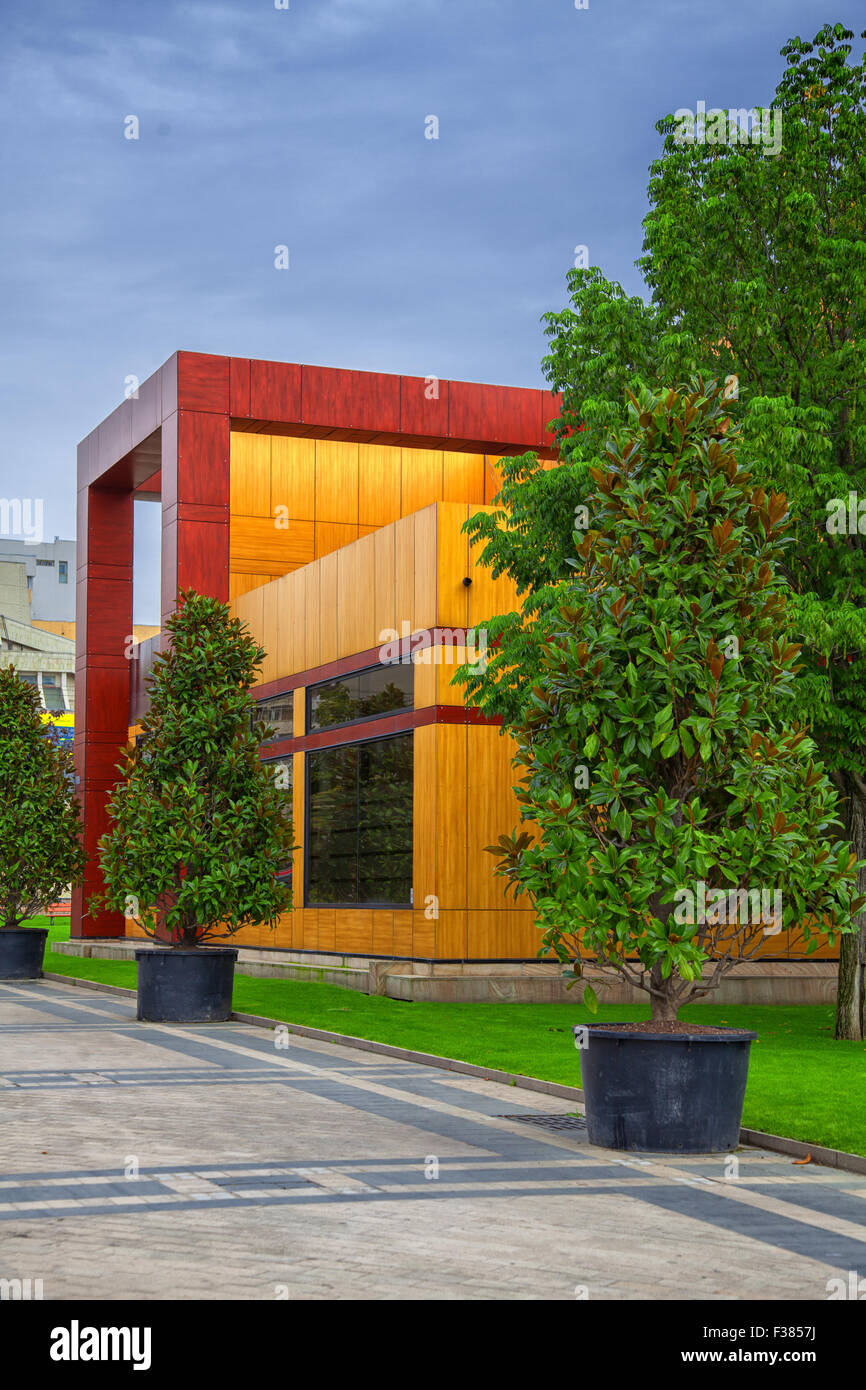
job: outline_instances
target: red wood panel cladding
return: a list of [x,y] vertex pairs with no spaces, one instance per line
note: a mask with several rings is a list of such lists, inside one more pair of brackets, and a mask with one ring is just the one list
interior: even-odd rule
[[230,361],[230,415],[248,418],[251,414],[251,360],[232,357]]
[[185,352],[177,352],[177,403],[179,409],[225,413],[229,412],[230,363],[227,357]]
[[132,598],[133,492],[85,485],[79,492],[79,535],[84,539],[77,576],[75,761],[85,829],[84,844],[89,856],[84,883],[73,895],[73,932],[77,935],[123,935],[124,923],[120,913],[86,914],[87,899],[101,887],[95,843],[105,827],[105,804],[109,788],[115,777],[114,767],[126,742],[129,680],[128,640],[132,632]]
[[295,423],[301,421],[301,367],[296,364],[250,360],[250,394],[249,417],[255,419]]
[[401,377],[400,433],[412,437],[427,437],[447,441],[449,425],[448,419],[450,382],[436,378]]
[[465,440],[483,440],[493,444],[510,444],[527,441],[527,448],[542,443],[539,437],[540,391],[517,388],[505,388],[451,381],[449,388],[449,438],[454,442]]
[[229,415],[182,409],[162,424],[163,484],[162,622],[174,611],[178,590],[189,587],[223,600],[228,599],[229,551],[229,506],[230,488],[229,465],[230,436]]
[[401,377],[391,375],[305,366],[302,370],[302,422],[313,427],[338,426],[342,429],[394,433],[400,430],[400,399]]

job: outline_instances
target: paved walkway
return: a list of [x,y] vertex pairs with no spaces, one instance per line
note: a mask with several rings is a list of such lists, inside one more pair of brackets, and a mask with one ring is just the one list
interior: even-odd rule
[[43,1279],[44,1298],[92,1298],[709,1299],[826,1300],[828,1279],[866,1273],[866,1177],[793,1163],[769,1152],[740,1149],[738,1176],[725,1158],[628,1158],[590,1147],[568,1101],[292,1035],[288,1050],[277,1049],[271,1032],[248,1025],[164,1026],[138,1024],[128,1000],[51,981],[0,985],[0,1279]]

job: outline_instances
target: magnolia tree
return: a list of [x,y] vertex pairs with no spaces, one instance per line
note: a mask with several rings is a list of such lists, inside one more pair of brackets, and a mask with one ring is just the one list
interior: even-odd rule
[[153,936],[160,929],[177,946],[194,947],[217,935],[231,935],[247,923],[274,922],[290,905],[290,887],[276,878],[292,854],[291,801],[287,790],[259,758],[258,747],[271,731],[255,718],[255,706],[248,690],[265,655],[240,621],[229,616],[228,605],[189,590],[181,594],[179,611],[166,624],[171,645],[156,659],[150,686],[150,708],[141,725],[141,738],[121,766],[122,777],[108,805],[112,826],[100,841],[101,866],[106,889],[90,903],[122,911]]
[[[664,145],[652,167],[641,269],[650,300],[628,296],[598,268],[578,265],[569,274],[570,303],[545,317],[551,348],[543,364],[551,389],[563,393],[559,466],[545,469],[533,455],[503,462],[503,486],[495,513],[473,516],[468,529],[484,544],[482,562],[514,580],[523,601],[520,614],[500,615],[487,625],[493,654],[489,675],[467,676],[474,704],[509,723],[526,706],[527,674],[537,667],[536,617],[545,613],[571,556],[573,505],[586,500],[587,466],[596,461],[606,436],[625,422],[626,389],[655,388],[696,375],[736,378],[738,399],[731,404],[764,482],[787,495],[794,520],[782,562],[791,586],[787,624],[803,648],[794,717],[805,719],[839,795],[846,834],[862,863],[859,891],[866,890],[866,429],[866,59],[852,51],[853,33],[840,24],[823,26],[811,43],[795,37],[782,48],[784,63],[776,90],[751,93],[753,101],[773,108],[774,148],[739,129],[713,115],[691,140],[673,115],[657,122]],[[860,932],[840,937],[837,1037],[866,1038],[866,911],[859,916]]]
[[793,696],[799,648],[784,637],[786,600],[777,568],[788,520],[785,497],[764,492],[738,458],[738,435],[727,413],[722,386],[696,382],[691,389],[630,397],[627,425],[605,451],[603,465],[590,469],[594,485],[574,536],[573,577],[556,585],[556,602],[545,612],[538,673],[522,718],[510,730],[517,741],[522,815],[531,827],[492,848],[517,892],[531,895],[543,934],[541,947],[580,974],[579,948],[650,995],[654,1020],[673,1021],[682,1006],[710,993],[735,963],[755,955],[766,935],[785,931],[814,951],[819,939],[851,931],[857,858],[836,838],[836,793],[805,730],[778,721],[779,696]]
[[72,757],[68,747],[56,741],[49,726],[44,722],[37,688],[21,680],[11,667],[0,669],[0,927],[16,928],[54,902],[83,875],[85,857],[80,842],[80,814],[73,793]]

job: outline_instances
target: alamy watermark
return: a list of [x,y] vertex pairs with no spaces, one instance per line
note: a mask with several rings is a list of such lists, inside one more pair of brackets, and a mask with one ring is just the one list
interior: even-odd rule
[[711,108],[708,112],[704,101],[698,101],[696,109],[680,108],[673,114],[676,125],[674,140],[675,144],[730,145],[762,145],[765,156],[775,157],[781,152],[783,115],[781,108]]
[[[391,628],[381,630],[379,634],[379,662],[385,665],[403,664],[450,665],[455,663],[455,648],[465,648],[465,662],[483,673],[487,668],[488,633],[486,629],[425,629],[412,632],[410,622],[403,620],[401,633]],[[457,658],[459,665],[464,658]]]
[[0,535],[10,537],[18,537],[32,544],[41,544],[44,540],[44,503],[42,498],[33,499],[29,498],[17,499],[0,498]]
[[673,917],[678,924],[723,925],[750,924],[764,927],[764,935],[775,935],[781,931],[783,911],[781,890],[764,888],[746,889],[709,889],[704,881],[700,880],[692,887],[678,888],[673,895],[677,905]]

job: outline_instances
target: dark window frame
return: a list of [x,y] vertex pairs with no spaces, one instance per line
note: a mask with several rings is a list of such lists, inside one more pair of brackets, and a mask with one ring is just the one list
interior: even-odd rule
[[357,680],[372,671],[386,671],[393,667],[404,666],[402,662],[385,663],[378,662],[327,680],[319,681],[305,687],[305,733],[327,733],[366,724],[377,719],[387,718],[392,715],[415,711],[415,701],[414,664],[411,668],[412,683],[411,698],[408,704],[392,710],[378,711],[352,719],[329,725],[312,727],[312,696],[315,691],[324,687],[351,680]]
[[[310,830],[310,799],[311,755],[330,753],[342,750],[358,748],[364,744],[391,741],[398,738],[411,738],[412,756],[412,788],[414,794],[414,729],[398,731],[392,734],[380,735],[348,741],[339,741],[322,748],[309,749],[304,752],[303,825],[303,905],[304,909],[375,910],[388,910],[395,911],[414,910],[410,885],[410,901],[401,903],[380,901],[360,902],[309,902],[311,837]],[[414,879],[414,816],[413,829],[410,879]],[[357,720],[352,723],[367,722]]]
[[295,737],[294,724],[294,690],[288,690],[255,701],[255,708],[250,715],[250,729],[258,722],[270,723],[270,721],[263,718],[262,707],[286,699],[291,713],[291,731],[287,733],[278,730],[271,738],[266,739],[260,744],[260,748],[268,748],[275,744]]

